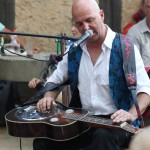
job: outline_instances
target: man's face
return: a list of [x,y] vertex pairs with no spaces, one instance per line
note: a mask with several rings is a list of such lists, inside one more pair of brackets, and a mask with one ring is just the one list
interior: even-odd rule
[[150,0],[145,0],[143,7],[143,10],[147,19],[147,22],[150,22]]
[[103,27],[104,23],[103,24],[104,18],[104,16],[103,11],[97,12],[97,13],[93,11],[88,10],[88,11],[83,9],[80,11],[76,11],[75,15],[72,17],[74,17],[75,25],[81,34],[82,34],[87,30],[89,29],[93,31],[93,35],[91,39],[89,39],[89,41],[92,40],[99,40],[101,37],[101,35],[103,31]]

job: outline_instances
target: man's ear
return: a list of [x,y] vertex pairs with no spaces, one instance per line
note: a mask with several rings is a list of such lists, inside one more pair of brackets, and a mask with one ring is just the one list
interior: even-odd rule
[[141,9],[144,15],[146,15],[144,5],[141,7]]
[[103,22],[104,20],[104,11],[102,10],[101,9],[99,13],[100,15]]

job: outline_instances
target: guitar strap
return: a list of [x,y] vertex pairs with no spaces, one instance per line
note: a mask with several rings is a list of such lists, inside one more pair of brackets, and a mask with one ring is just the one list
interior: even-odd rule
[[[43,97],[43,93],[44,94],[49,91],[55,90],[60,88],[64,88],[63,87],[70,84],[70,82],[68,79],[67,81],[61,84],[57,84],[51,83],[45,86],[38,91],[26,102],[18,106],[23,106],[30,105],[36,103],[39,99]],[[17,104],[16,107],[18,107]]]
[[135,56],[134,49],[134,45],[132,44],[132,40],[121,34],[120,33],[120,38],[122,50],[123,59],[125,75],[126,80],[128,87],[129,90],[131,91],[133,99],[134,104],[136,108],[137,113],[139,121],[140,121],[140,127],[142,128],[144,125],[143,116],[142,118],[141,112],[139,108],[139,107],[136,96],[136,88],[137,84],[136,75]]

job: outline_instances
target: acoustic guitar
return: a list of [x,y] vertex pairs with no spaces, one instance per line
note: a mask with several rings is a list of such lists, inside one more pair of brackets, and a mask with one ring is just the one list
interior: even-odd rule
[[107,128],[116,129],[122,129],[132,133],[134,133],[138,130],[136,128],[125,122],[126,123],[119,124],[114,123],[112,120],[88,115],[88,113],[85,109],[70,108],[58,102],[57,103],[57,107],[50,110],[44,113],[41,113],[36,110],[36,105],[31,105],[20,107],[18,107],[12,110],[5,115],[5,118],[8,132],[11,136],[28,138],[29,137],[36,137],[47,138],[58,141],[62,141],[71,139],[76,137],[90,129],[91,126]]

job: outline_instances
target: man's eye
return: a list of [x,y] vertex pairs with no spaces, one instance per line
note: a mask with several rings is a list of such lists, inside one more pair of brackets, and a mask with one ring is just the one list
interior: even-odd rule
[[93,22],[94,18],[91,18],[87,20],[88,23]]
[[80,27],[81,25],[82,27],[82,23],[77,23],[76,26]]
[[146,6],[147,9],[150,9],[150,6]]

